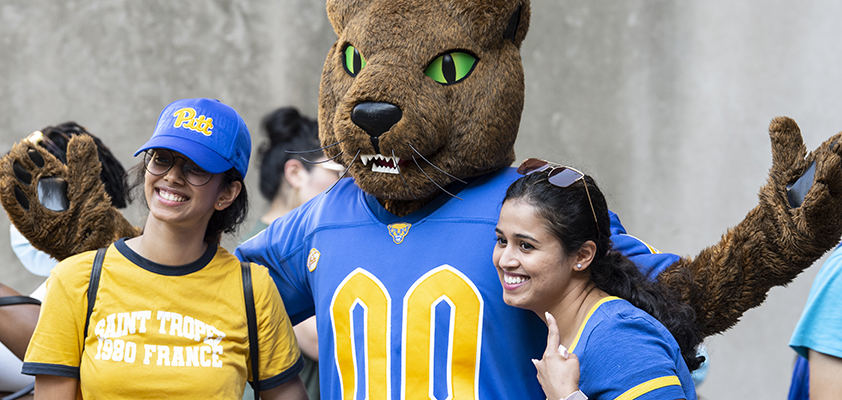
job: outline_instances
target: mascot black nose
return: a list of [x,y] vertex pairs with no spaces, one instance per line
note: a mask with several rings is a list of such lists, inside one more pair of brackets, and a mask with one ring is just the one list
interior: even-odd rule
[[380,154],[379,145],[379,136],[390,129],[402,118],[402,112],[399,107],[389,103],[379,102],[362,102],[354,107],[351,114],[351,120],[369,134],[376,153]]

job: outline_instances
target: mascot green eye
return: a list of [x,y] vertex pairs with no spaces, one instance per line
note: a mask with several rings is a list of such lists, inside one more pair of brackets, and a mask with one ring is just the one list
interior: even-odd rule
[[465,52],[454,51],[439,56],[431,62],[425,71],[425,74],[437,82],[446,85],[454,84],[461,81],[468,77],[474,68],[477,60],[474,56]]
[[350,76],[355,77],[360,71],[360,70],[366,66],[366,61],[357,49],[351,45],[347,45],[344,51],[343,64],[346,71]]

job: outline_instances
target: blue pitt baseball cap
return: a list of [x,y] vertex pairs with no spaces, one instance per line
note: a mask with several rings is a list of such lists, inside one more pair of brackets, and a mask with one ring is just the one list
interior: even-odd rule
[[181,153],[205,170],[212,173],[222,173],[234,167],[244,179],[248,168],[251,149],[250,135],[246,125],[241,117],[233,108],[214,99],[197,98],[178,100],[166,106],[160,115],[152,137],[136,151],[135,156],[148,149],[163,148]]

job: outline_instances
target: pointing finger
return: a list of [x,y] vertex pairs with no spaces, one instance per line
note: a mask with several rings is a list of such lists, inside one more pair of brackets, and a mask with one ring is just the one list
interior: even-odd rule
[[547,321],[548,330],[547,345],[545,352],[545,354],[555,354],[559,352],[560,340],[559,333],[556,321],[553,316],[549,312],[545,312],[545,316]]

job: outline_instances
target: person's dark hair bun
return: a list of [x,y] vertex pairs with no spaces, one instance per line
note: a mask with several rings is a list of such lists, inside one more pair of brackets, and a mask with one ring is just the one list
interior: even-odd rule
[[[284,166],[287,161],[300,155],[287,153],[288,150],[297,151],[305,151],[316,150],[320,148],[318,136],[318,125],[315,120],[304,116],[294,107],[282,107],[266,115],[261,122],[261,127],[268,138],[260,147],[258,151],[260,162],[260,177],[259,188],[263,197],[270,201],[276,196],[280,188],[284,173]],[[317,151],[307,158],[317,159],[324,153]],[[305,167],[309,169],[311,165],[304,163]]]

